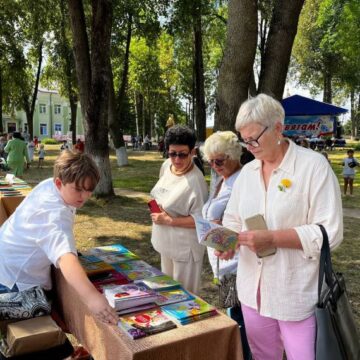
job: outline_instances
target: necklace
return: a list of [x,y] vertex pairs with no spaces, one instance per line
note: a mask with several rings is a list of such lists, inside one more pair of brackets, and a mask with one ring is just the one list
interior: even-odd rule
[[170,168],[170,169],[173,174],[177,176],[181,176],[192,170],[193,166],[194,165],[192,161],[190,161],[188,166],[184,169],[180,171],[176,170],[174,166],[172,164]]

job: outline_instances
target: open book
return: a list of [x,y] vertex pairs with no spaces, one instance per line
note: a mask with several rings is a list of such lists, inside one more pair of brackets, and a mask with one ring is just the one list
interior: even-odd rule
[[227,228],[204,219],[201,217],[194,217],[195,221],[197,235],[199,243],[206,246],[213,248],[220,251],[226,251],[231,249],[235,250],[237,242],[237,238],[238,234],[234,231]]

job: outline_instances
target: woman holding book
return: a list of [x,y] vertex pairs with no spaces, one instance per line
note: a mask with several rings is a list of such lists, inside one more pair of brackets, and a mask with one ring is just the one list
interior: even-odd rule
[[[291,141],[283,137],[284,111],[280,103],[269,96],[261,94],[242,103],[236,121],[236,129],[241,133],[243,144],[255,156],[255,160],[244,166],[234,184],[232,193],[223,218],[223,225],[238,232],[238,249],[239,257],[237,273],[237,289],[246,325],[246,329],[251,351],[255,359],[282,360],[284,348],[287,356],[294,360],[315,359],[315,347],[316,325],[314,312],[317,301],[319,261],[323,238],[318,224],[322,224],[328,233],[330,245],[332,249],[340,244],[343,237],[342,206],[338,181],[325,157],[313,151],[296,145]],[[256,215],[262,215],[266,222],[268,230],[256,230],[256,227],[250,228],[248,219]],[[235,252],[229,251],[218,255],[223,259],[231,258]],[[264,257],[259,257],[259,253],[270,252],[273,247],[277,253]]]
[[[242,149],[236,134],[230,131],[224,131],[212,134],[205,142],[203,149],[204,159],[207,160],[212,170],[216,173],[217,177],[211,187],[209,198],[203,207],[202,212],[203,218],[207,220],[218,224],[222,224],[222,220],[225,209],[230,197],[234,182],[240,173],[241,165],[240,161],[241,157]],[[230,260],[218,260],[213,248],[207,247],[208,256],[214,275],[214,280],[219,282],[225,274],[236,273],[237,269],[238,253]],[[251,359],[251,356],[246,336],[242,312],[240,306],[235,306],[227,309],[228,315],[239,323],[243,350],[243,356],[245,360]]]
[[151,240],[153,247],[161,254],[161,270],[166,274],[181,282],[185,288],[197,294],[200,287],[200,278],[205,247],[198,243],[193,216],[200,216],[203,205],[207,198],[207,186],[202,173],[193,162],[194,150],[196,139],[194,131],[185,126],[175,125],[167,130],[164,141],[169,158],[164,162],[160,171],[160,177],[157,183],[151,191],[151,195],[156,201],[160,207],[160,212],[150,213],[153,223]]

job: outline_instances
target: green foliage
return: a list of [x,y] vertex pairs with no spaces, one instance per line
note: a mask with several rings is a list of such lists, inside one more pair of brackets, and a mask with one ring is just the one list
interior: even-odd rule
[[55,139],[49,138],[48,138],[43,138],[41,141],[41,143],[49,145],[56,145],[60,143]]

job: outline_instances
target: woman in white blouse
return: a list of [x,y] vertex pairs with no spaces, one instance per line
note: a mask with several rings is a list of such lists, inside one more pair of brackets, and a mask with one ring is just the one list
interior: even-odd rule
[[193,130],[185,126],[175,125],[167,130],[165,137],[165,147],[169,157],[162,166],[159,180],[151,191],[151,195],[161,207],[162,212],[150,214],[153,222],[151,242],[153,246],[161,255],[161,271],[181,282],[185,288],[197,294],[200,288],[200,278],[205,247],[198,243],[195,229],[194,216],[200,216],[203,205],[207,198],[207,186],[203,175],[191,158],[196,154],[194,149],[196,140]]
[[[294,360],[315,359],[315,345],[316,327],[314,311],[317,300],[317,291],[320,253],[322,244],[322,234],[317,224],[322,224],[328,233],[330,245],[332,249],[341,243],[343,236],[342,209],[339,184],[328,162],[323,155],[297,145],[282,136],[284,120],[284,110],[279,102],[264,93],[242,103],[236,121],[236,129],[241,133],[243,144],[255,156],[255,160],[244,166],[234,185],[223,219],[223,225],[238,232],[238,249],[239,255],[237,275],[238,296],[242,306],[250,348],[255,359],[282,360],[284,348],[288,359]],[[268,230],[247,230],[245,219],[259,214],[265,218]],[[271,248],[277,248],[276,254],[261,258],[255,254]],[[219,254],[222,259],[232,258],[233,252]]]
[[[202,212],[203,218],[221,225],[225,209],[230,197],[234,182],[240,173],[241,164],[240,160],[242,149],[236,134],[230,131],[220,131],[211,135],[206,141],[202,149],[205,159],[218,176],[211,187],[212,191],[210,193],[209,198],[203,207]],[[214,249],[209,247],[207,249],[209,259],[214,275],[214,279],[221,279],[225,274],[232,273],[236,273],[237,267],[238,253],[230,260],[220,260],[218,265],[218,258],[214,253]],[[243,317],[240,306],[235,306],[227,310],[229,315],[238,322],[240,328],[244,360],[251,359],[251,355],[249,349],[244,324]]]

